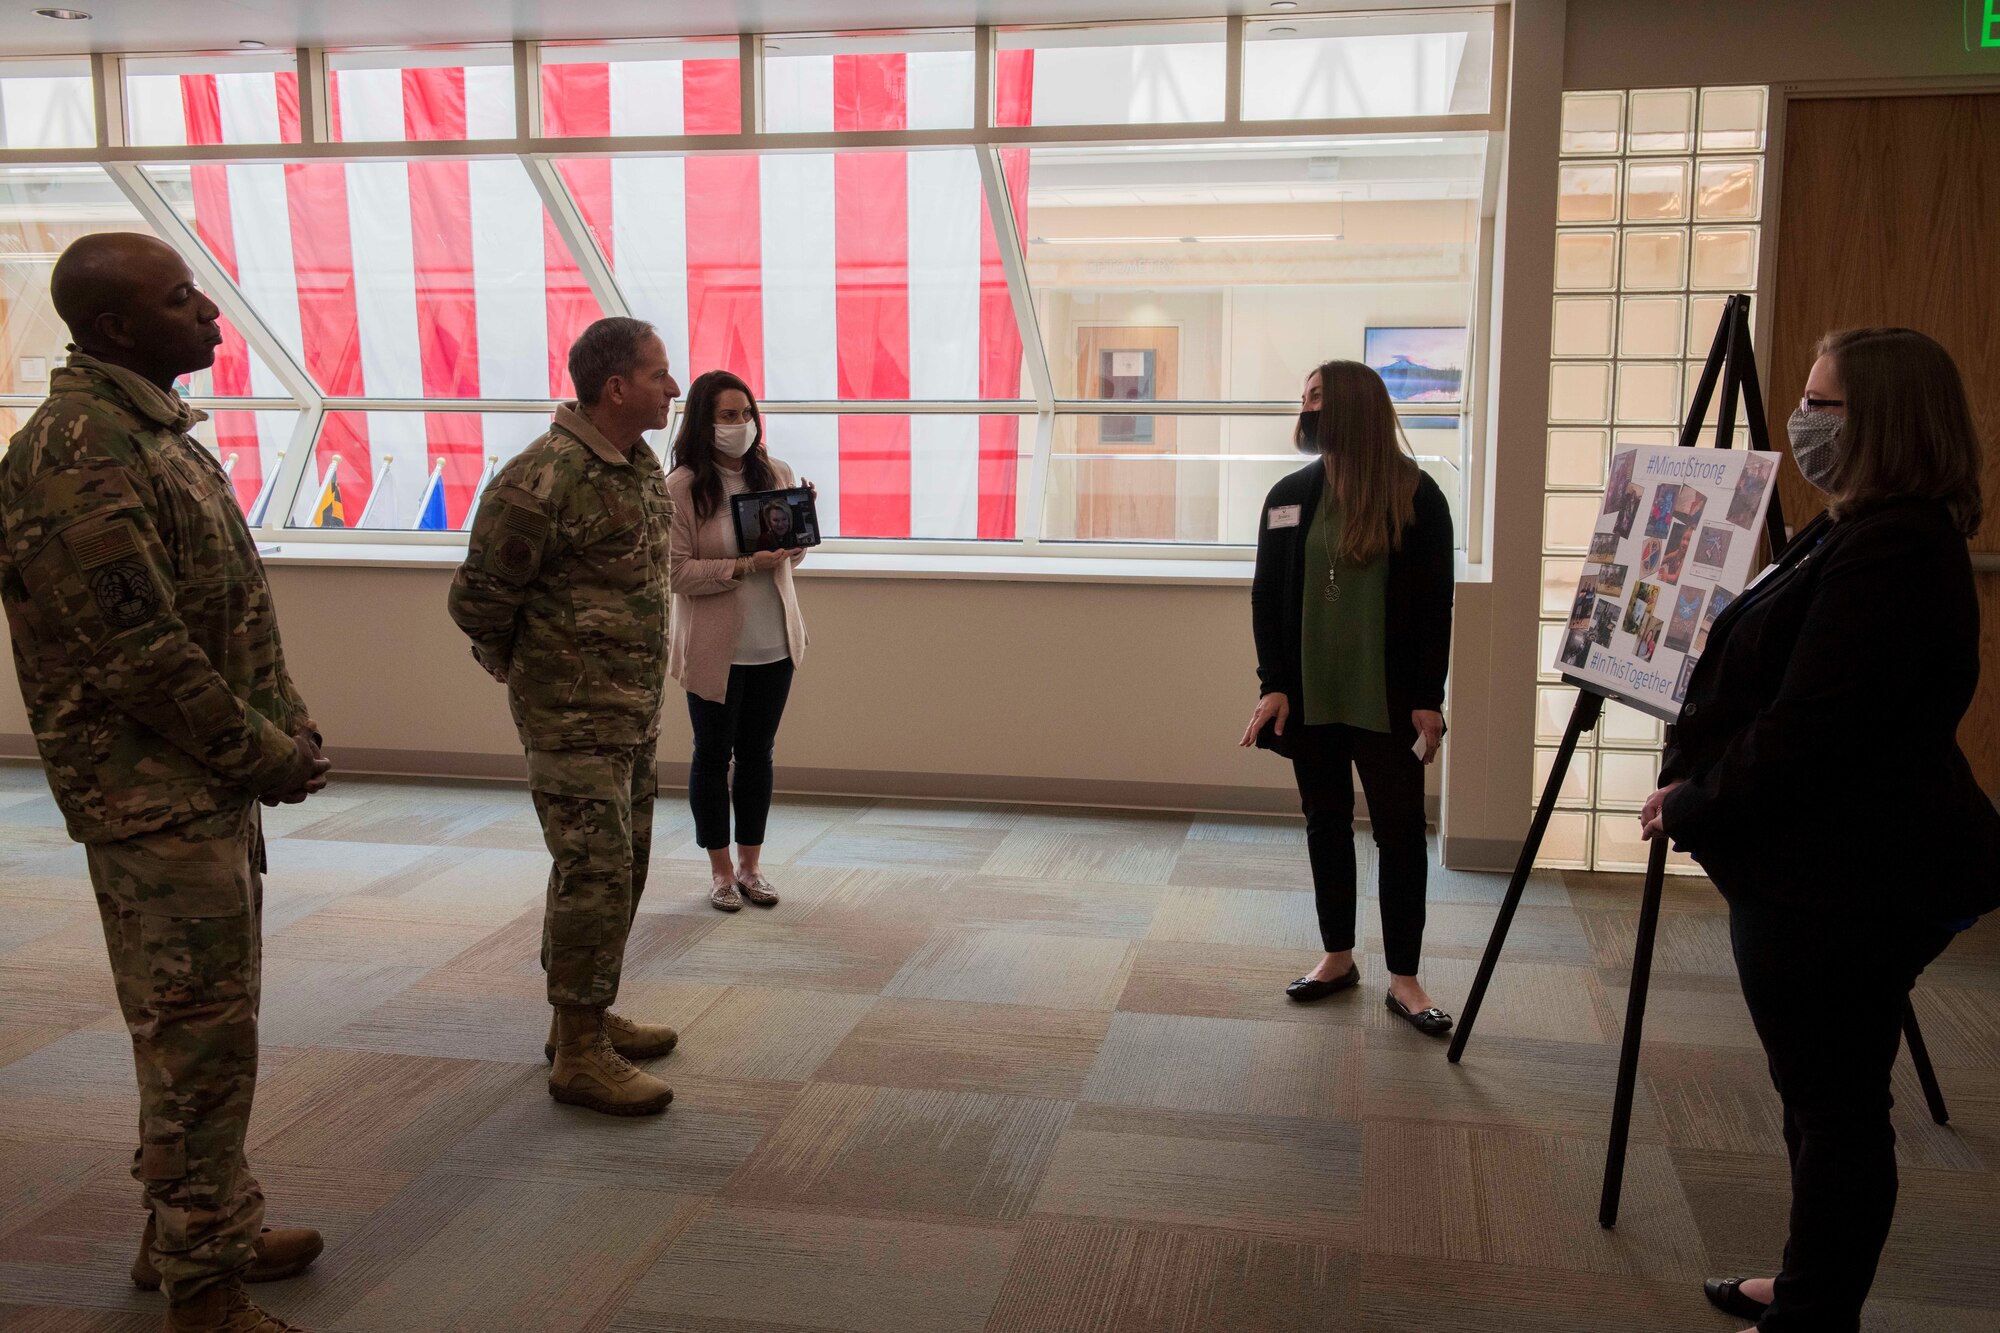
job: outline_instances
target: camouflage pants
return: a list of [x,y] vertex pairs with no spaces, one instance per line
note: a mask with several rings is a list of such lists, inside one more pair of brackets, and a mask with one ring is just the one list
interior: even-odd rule
[[548,886],[541,954],[551,1005],[609,1006],[617,995],[627,937],[643,891],[649,865],[656,784],[655,745],[651,741],[639,746],[597,750],[529,751],[527,757],[533,799],[553,861]]
[[116,991],[133,1046],[140,1094],[140,1143],[132,1165],[157,1228],[152,1254],[170,1301],[184,1301],[249,1264],[264,1212],[263,1191],[248,1170],[243,1151],[257,1075],[261,956],[262,846],[260,821],[254,804],[127,840],[87,846],[88,866],[105,934]]

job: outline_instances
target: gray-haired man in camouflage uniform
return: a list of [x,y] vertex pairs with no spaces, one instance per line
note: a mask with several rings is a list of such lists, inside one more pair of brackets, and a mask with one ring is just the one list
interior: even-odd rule
[[498,472],[480,500],[466,559],[450,590],[449,609],[481,665],[504,684],[525,751],[531,791],[552,858],[541,952],[554,1018],[544,1053],[553,1061],[548,1090],[556,1100],[622,1116],[657,1113],[672,1100],[671,1087],[628,1062],[669,1053],[678,1038],[670,1027],[634,1023],[608,1011],[618,992],[625,945],[647,875],[656,780],[655,751],[665,678],[669,606],[668,528],[672,512],[662,468],[643,433],[663,428],[678,392],[662,343],[648,323],[611,317],[590,325],[569,351],[569,369],[580,400],[556,409],[552,427]]
[[173,391],[176,377],[211,365],[220,339],[216,310],[174,251],[150,237],[116,232],[79,239],[55,264],[51,295],[75,342],[71,359],[52,378],[50,395],[0,457],[0,584],[22,689],[51,786],[72,837],[85,844],[121,1009],[132,1039],[140,1092],[140,1141],[132,1172],[142,1184],[149,1214],[133,1280],[168,1292],[167,1329],[273,1333],[293,1327],[260,1312],[239,1283],[291,1276],[320,1253],[320,1236],[306,1229],[262,1230],[263,1196],[243,1157],[257,1071],[263,848],[257,802],[299,801],[324,786],[329,763],[285,667],[266,575],[223,468],[187,434],[202,417]]

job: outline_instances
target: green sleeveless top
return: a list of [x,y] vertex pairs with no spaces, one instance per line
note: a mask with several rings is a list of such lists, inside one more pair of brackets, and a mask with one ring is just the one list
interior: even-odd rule
[[1304,722],[1308,725],[1344,724],[1373,732],[1389,733],[1385,662],[1387,558],[1379,558],[1365,568],[1334,560],[1344,521],[1330,489],[1323,494],[1306,537],[1301,646]]

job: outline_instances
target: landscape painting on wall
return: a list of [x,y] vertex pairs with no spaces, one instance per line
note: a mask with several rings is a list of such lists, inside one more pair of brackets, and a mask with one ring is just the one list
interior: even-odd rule
[[1462,326],[1434,327],[1370,327],[1365,330],[1364,361],[1381,375],[1394,401],[1412,403],[1461,403],[1467,344],[1466,329]]

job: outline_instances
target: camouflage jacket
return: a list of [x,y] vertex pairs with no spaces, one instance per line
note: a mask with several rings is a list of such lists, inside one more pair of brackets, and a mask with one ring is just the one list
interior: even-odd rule
[[246,804],[259,794],[292,786],[305,774],[292,737],[308,717],[285,669],[273,603],[261,561],[223,468],[186,432],[204,416],[132,372],[77,354],[51,378],[51,393],[0,457],[0,598],[9,621],[21,687],[50,783],[73,838],[92,843],[128,838]]
[[668,536],[672,511],[660,461],[643,441],[627,459],[572,405],[558,408],[551,428],[499,471],[483,494],[472,526],[468,554],[450,589],[449,610],[482,666],[505,673],[513,717],[525,748],[539,750],[635,745],[656,737],[664,689],[670,604]]

